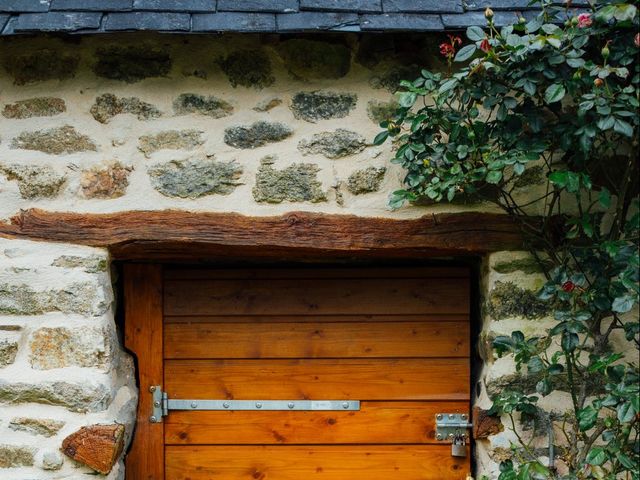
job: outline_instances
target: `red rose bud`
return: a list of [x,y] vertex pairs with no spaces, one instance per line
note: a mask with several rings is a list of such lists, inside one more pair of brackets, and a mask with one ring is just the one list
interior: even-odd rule
[[598,78],[597,77],[594,81],[594,85],[597,87],[602,87],[600,86],[604,85],[604,81],[602,79]]
[[491,46],[488,39],[486,38],[482,40],[479,47],[483,52],[487,53],[491,50]]
[[489,20],[493,18],[494,17],[494,13],[492,9],[489,7],[487,7],[484,13],[485,18],[486,18]]
[[562,286],[563,291],[570,293],[576,288],[576,286],[573,282],[569,281],[566,281]]
[[639,48],[640,48],[640,33],[637,33],[634,38],[634,45]]

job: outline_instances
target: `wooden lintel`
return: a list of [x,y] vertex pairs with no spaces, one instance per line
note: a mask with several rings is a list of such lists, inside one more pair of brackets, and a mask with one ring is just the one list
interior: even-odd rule
[[174,210],[156,211],[130,211],[118,213],[102,214],[49,212],[38,209],[24,210],[12,219],[10,224],[0,224],[0,236],[26,239],[73,243],[108,248],[116,259],[157,260],[236,256],[255,257],[308,257],[385,256],[389,257],[478,254],[493,251],[523,248],[519,227],[506,215],[483,213],[441,213],[414,219],[375,218],[304,212],[293,212],[278,216],[262,217],[248,216],[232,213],[198,213]]

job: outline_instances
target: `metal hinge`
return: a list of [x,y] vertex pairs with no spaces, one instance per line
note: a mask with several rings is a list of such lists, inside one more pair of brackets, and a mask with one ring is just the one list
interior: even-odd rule
[[467,414],[453,413],[438,413],[436,416],[436,440],[441,441],[445,441],[460,437],[469,438],[469,434],[465,431],[473,427],[472,423],[469,423]]
[[188,410],[195,411],[199,410],[218,411],[334,411],[360,411],[360,401],[354,400],[205,400],[169,399],[166,393],[162,391],[161,386],[150,386],[153,400],[152,413],[150,419],[152,423],[162,423],[162,418],[168,415],[169,411],[176,410]]

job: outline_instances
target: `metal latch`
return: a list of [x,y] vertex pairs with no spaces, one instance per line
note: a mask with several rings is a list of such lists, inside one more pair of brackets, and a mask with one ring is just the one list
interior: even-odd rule
[[436,440],[440,441],[453,440],[460,437],[468,438],[469,436],[466,430],[472,428],[472,424],[468,422],[468,414],[438,413],[436,416]]
[[167,393],[163,392],[160,386],[150,386],[153,399],[153,406],[150,421],[154,423],[162,422],[162,418],[168,415],[170,410],[180,410],[235,411],[360,411],[360,401],[354,400],[207,400],[169,399]]

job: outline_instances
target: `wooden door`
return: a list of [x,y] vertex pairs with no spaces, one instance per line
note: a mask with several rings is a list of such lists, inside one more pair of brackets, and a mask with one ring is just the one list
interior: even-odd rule
[[465,268],[378,268],[374,269],[308,268],[300,269],[165,269],[163,277],[163,388],[171,399],[292,400],[360,400],[360,411],[170,411],[163,424],[164,463],[163,474],[167,480],[302,480],[310,477],[326,480],[423,480],[464,479],[469,471],[469,459],[452,458],[450,445],[435,441],[435,414],[440,412],[469,413],[469,276]]

